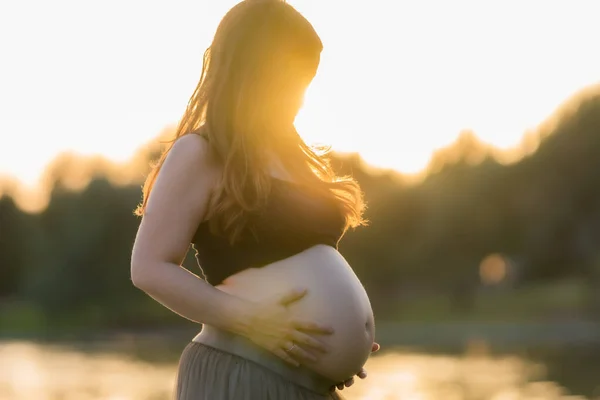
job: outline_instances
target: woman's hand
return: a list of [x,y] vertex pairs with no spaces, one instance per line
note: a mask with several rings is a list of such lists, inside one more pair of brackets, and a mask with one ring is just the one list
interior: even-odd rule
[[277,300],[266,303],[256,303],[251,306],[248,331],[244,335],[257,345],[268,350],[292,365],[297,366],[303,363],[316,361],[319,354],[327,352],[327,347],[319,338],[319,336],[333,334],[333,328],[321,325],[314,322],[293,317],[287,307],[291,304],[301,299],[307,294],[306,290],[296,290],[289,291]]
[[[344,390],[344,387],[349,387],[353,385],[354,383],[354,377],[351,378],[343,382],[331,387],[331,391],[335,391],[336,387],[340,390]],[[365,369],[361,367],[361,370],[356,374],[359,378],[364,379],[367,377],[367,373]],[[372,346],[372,353],[377,351],[380,349],[380,345],[378,343],[374,342]]]

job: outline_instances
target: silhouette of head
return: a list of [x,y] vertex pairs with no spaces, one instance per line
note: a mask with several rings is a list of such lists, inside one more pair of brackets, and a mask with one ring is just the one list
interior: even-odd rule
[[[223,171],[222,181],[212,198],[208,216],[215,231],[227,233],[233,240],[244,226],[249,215],[265,204],[271,189],[273,164],[279,164],[296,182],[335,200],[346,218],[346,226],[356,226],[364,222],[362,218],[363,204],[359,186],[350,177],[342,178],[336,177],[323,153],[319,153],[305,143],[296,131],[293,123],[301,106],[305,91],[315,75],[319,64],[322,42],[312,26],[301,14],[283,0],[243,0],[231,9],[221,20],[210,46],[205,52],[201,77],[177,129],[175,138],[198,131],[208,139],[211,148],[222,163]],[[137,213],[142,214],[156,176],[169,151],[167,149],[148,178],[144,188],[144,200]]]
[[235,6],[224,16],[217,29],[212,42],[205,54],[202,75],[198,86],[190,102],[191,111],[188,132],[205,123],[208,132],[213,131],[215,143],[224,156],[237,139],[253,143],[252,148],[273,146],[277,140],[293,140],[293,122],[301,106],[305,91],[316,73],[322,48],[321,41],[311,24],[289,4],[281,0],[244,0]]

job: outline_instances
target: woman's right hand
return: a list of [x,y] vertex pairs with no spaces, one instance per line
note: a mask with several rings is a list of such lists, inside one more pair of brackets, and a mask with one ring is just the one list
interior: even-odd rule
[[327,347],[319,337],[325,335],[331,335],[334,330],[330,327],[294,317],[287,307],[293,303],[300,300],[307,294],[306,290],[294,289],[284,294],[274,301],[255,303],[250,308],[250,327],[245,336],[259,346],[268,350],[292,365],[297,366],[304,363],[316,361],[319,354],[327,353]]

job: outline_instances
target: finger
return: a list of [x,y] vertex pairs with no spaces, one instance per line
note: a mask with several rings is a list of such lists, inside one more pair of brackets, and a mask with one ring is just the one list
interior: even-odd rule
[[334,390],[335,390],[336,386],[339,390],[343,390],[345,387],[349,387],[353,385],[354,383],[354,379],[352,378],[349,379],[343,382],[336,384],[338,385],[333,386],[329,389]]
[[292,358],[287,352],[280,348],[278,348],[272,352],[286,362],[296,367],[300,366],[299,362]]
[[297,361],[302,362],[313,362],[317,361],[316,357],[301,347],[296,344],[296,345],[291,348],[291,350],[287,350],[286,353],[291,357]]
[[374,342],[372,346],[372,352],[378,352],[376,351],[380,350],[381,346],[380,347],[379,343]]
[[326,345],[318,340],[302,332],[298,331],[293,331],[292,338],[293,342],[299,345],[316,350],[323,353],[327,353],[328,349]]
[[362,368],[357,375],[359,378],[364,379],[367,377],[367,371],[363,368]]
[[279,303],[284,306],[288,306],[292,303],[301,299],[307,294],[307,290],[305,289],[296,288],[291,290],[286,293],[280,298]]
[[292,322],[292,324],[296,329],[309,332],[321,334],[333,334],[334,332],[333,328],[329,326],[316,323],[312,321],[297,319]]

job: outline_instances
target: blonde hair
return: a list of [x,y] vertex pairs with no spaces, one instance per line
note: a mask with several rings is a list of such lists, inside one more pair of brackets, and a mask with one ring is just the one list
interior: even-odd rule
[[[277,155],[297,184],[335,200],[346,219],[345,229],[363,224],[364,203],[360,187],[351,177],[337,177],[328,162],[327,149],[308,147],[293,127],[293,118],[289,130],[282,131],[279,116],[297,114],[299,106],[280,102],[295,85],[304,91],[314,75],[322,47],[321,41],[311,24],[290,5],[280,0],[245,0],[233,7],[220,22],[211,45],[204,54],[201,77],[175,133],[175,139],[190,133],[198,133],[204,136],[223,165],[223,177],[211,199],[208,218],[213,232],[227,235],[233,243],[247,225],[249,215],[264,206],[271,189],[272,178],[269,168],[268,153]],[[136,211],[136,215],[143,215],[154,181],[173,143],[171,142],[152,170],[143,187],[143,201]],[[274,84],[274,66],[284,58],[295,69],[285,77],[286,86]]]

